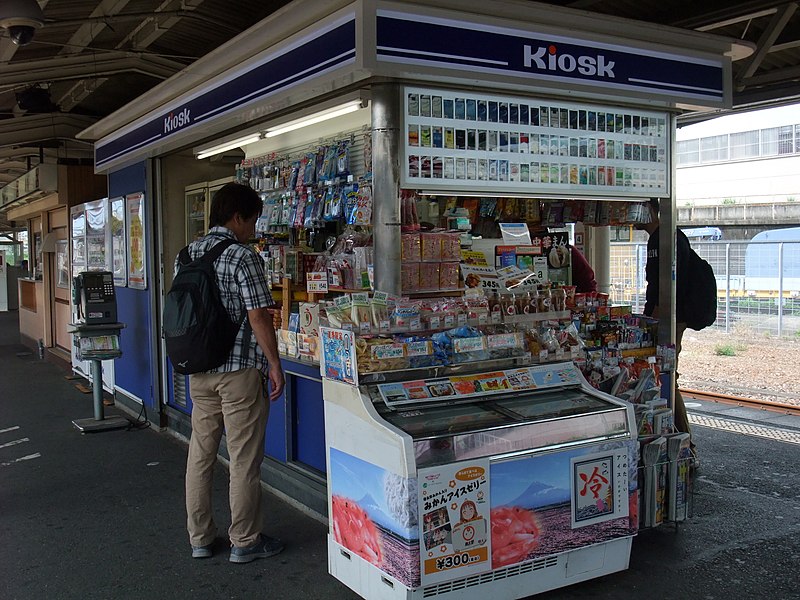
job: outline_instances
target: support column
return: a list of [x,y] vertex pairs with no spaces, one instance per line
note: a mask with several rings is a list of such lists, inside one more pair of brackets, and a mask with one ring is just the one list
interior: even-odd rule
[[610,293],[610,226],[599,226],[592,228],[593,246],[593,266],[598,287],[598,292],[605,293]]
[[401,102],[399,85],[391,83],[372,84],[371,92],[373,201],[374,277],[375,289],[397,295],[401,294],[401,244],[400,171],[399,167],[400,153]]

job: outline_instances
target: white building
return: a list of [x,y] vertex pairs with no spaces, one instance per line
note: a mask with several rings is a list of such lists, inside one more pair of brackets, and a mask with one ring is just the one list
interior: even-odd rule
[[800,202],[800,104],[725,116],[680,128],[677,132],[677,168],[676,189],[677,207],[739,204]]

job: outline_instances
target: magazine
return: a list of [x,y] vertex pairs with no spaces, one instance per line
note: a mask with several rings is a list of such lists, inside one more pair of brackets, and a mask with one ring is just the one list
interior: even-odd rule
[[648,527],[657,527],[664,521],[666,505],[667,467],[667,438],[659,437],[644,445],[643,456],[645,482],[644,489],[645,496],[644,501],[644,524]]
[[691,491],[690,466],[691,459],[690,440],[690,435],[686,433],[679,433],[668,437],[669,478],[668,518],[672,521],[684,521],[688,515],[689,500]]

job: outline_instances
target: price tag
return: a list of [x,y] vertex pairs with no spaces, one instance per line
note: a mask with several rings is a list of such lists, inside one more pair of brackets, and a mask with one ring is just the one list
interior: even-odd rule
[[380,360],[387,359],[403,358],[405,349],[403,344],[384,344],[380,345],[372,346],[372,351],[373,357]]
[[516,348],[520,346],[520,336],[516,333],[508,333],[504,334],[487,335],[487,344],[488,348],[493,349]]
[[453,340],[453,348],[455,353],[474,352],[484,350],[485,341],[483,336],[478,337],[468,338],[457,338]]
[[310,272],[306,274],[306,285],[308,293],[328,293],[328,281],[326,272]]
[[406,344],[407,357],[420,356],[424,356],[431,355],[433,352],[432,342],[428,341],[419,341],[415,342],[410,342]]

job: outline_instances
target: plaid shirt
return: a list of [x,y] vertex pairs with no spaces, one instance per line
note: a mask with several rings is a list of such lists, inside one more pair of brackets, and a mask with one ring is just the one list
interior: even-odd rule
[[[234,244],[225,250],[215,264],[216,276],[222,302],[234,322],[238,322],[246,310],[273,306],[274,302],[268,287],[262,259],[249,247],[241,244]],[[240,328],[233,348],[226,362],[219,367],[208,372],[230,372],[255,367],[264,373],[267,369],[267,359],[258,345],[253,331],[246,331],[246,312]],[[189,244],[189,253],[192,260],[196,259],[224,238],[236,239],[232,231],[222,226],[215,226],[210,229],[208,235]],[[180,266],[179,259],[176,257],[174,269],[177,275]],[[249,337],[249,347],[245,349],[246,337]]]

